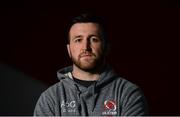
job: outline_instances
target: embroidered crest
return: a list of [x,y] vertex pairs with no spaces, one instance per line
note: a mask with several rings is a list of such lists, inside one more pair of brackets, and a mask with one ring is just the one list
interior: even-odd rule
[[107,100],[105,101],[104,102],[104,111],[101,113],[104,115],[116,115],[117,113],[116,109],[117,111],[117,106],[115,101],[113,100]]

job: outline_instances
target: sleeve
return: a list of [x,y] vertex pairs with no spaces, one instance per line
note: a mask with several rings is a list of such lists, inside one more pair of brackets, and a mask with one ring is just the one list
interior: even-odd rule
[[148,114],[148,108],[146,100],[144,95],[141,89],[135,85],[136,86],[132,86],[126,89],[123,101],[122,108],[121,116],[147,116]]
[[42,93],[36,104],[34,111],[34,114],[32,115],[37,116],[54,116],[55,114],[54,109],[55,105],[54,107],[55,103],[54,104],[53,99],[44,92],[45,93]]

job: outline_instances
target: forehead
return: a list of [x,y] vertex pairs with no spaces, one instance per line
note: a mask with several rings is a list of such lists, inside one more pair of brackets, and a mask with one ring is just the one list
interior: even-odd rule
[[74,23],[70,29],[69,33],[70,35],[79,34],[87,34],[85,33],[99,34],[100,30],[100,28],[99,24],[95,23],[76,23],[75,25]]

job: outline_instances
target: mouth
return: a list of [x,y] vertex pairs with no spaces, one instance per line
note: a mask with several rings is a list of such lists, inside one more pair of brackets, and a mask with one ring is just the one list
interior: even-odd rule
[[93,57],[92,56],[91,54],[84,54],[86,55],[82,55],[81,58]]
[[80,58],[84,58],[93,57],[94,55],[90,53],[88,53],[80,55]]

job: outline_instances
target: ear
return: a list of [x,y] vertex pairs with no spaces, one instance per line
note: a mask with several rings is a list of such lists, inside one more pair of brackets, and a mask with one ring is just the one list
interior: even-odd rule
[[110,51],[110,44],[108,42],[106,49],[106,54],[105,54],[107,57]]
[[110,49],[110,44],[108,43],[105,45],[104,43],[103,48],[104,56],[107,57],[109,53]]
[[70,45],[69,44],[65,45],[67,46],[67,50],[70,58],[71,58]]

